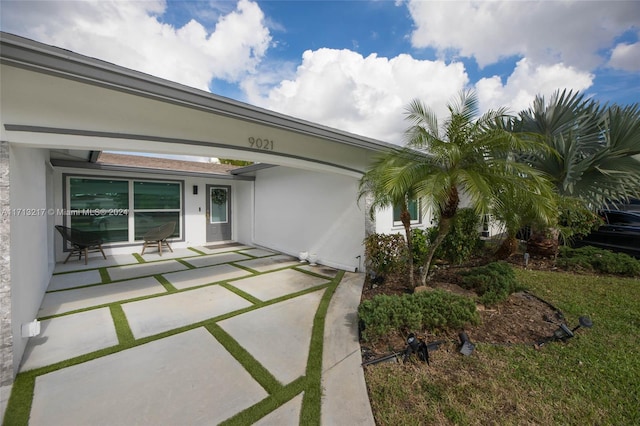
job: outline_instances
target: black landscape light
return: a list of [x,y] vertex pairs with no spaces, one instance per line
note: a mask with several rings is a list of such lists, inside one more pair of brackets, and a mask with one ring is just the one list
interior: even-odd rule
[[426,362],[429,366],[429,357],[428,348],[426,344],[423,340],[416,337],[414,333],[410,333],[407,339],[407,347],[405,351],[404,362],[406,362],[409,357],[412,353],[416,353],[418,357],[421,361]]
[[575,336],[575,331],[579,329],[580,327],[589,328],[593,327],[593,322],[589,317],[585,316],[581,316],[579,319],[579,323],[575,328],[571,329],[564,323],[559,324],[559,328],[554,331],[553,335],[542,340],[538,342],[538,346],[541,346],[546,343],[550,341],[565,341]]
[[405,363],[413,353],[416,353],[419,359],[429,365],[429,351],[437,350],[444,341],[436,341],[425,343],[424,340],[417,338],[414,333],[410,333],[407,338],[407,347],[402,351],[397,351],[374,359],[370,359],[362,363],[362,366],[372,365],[384,362],[400,362],[400,357],[401,355],[404,363]]
[[461,342],[461,346],[459,352],[464,355],[467,356],[471,354],[474,350],[475,349],[475,345],[470,341],[466,333],[464,331],[458,334]]

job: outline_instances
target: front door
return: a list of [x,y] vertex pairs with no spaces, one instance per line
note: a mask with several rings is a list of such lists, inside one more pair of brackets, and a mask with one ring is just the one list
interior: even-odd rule
[[231,186],[206,185],[206,217],[207,223],[206,234],[207,242],[231,240]]

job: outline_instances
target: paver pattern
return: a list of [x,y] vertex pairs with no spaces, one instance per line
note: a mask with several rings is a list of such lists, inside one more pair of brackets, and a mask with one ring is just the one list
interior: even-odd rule
[[[73,261],[57,267],[40,309],[42,333],[29,341],[21,367],[21,372],[51,366],[50,371],[36,376],[29,425],[112,424],[168,425],[183,424],[216,424],[271,398],[269,387],[254,376],[237,351],[226,347],[223,340],[230,339],[273,377],[281,390],[306,374],[315,315],[327,287],[340,272],[332,268],[303,264],[294,258],[262,249],[235,245],[227,247],[198,247],[192,250],[178,249],[161,258],[155,253],[146,253],[141,264],[140,255],[109,256],[107,260],[91,258],[88,265]],[[255,424],[298,424],[304,391],[289,397]],[[57,364],[71,359],[71,365],[56,369]],[[365,421],[358,424],[370,424],[370,415],[365,411]],[[115,322],[124,314],[125,324]]]

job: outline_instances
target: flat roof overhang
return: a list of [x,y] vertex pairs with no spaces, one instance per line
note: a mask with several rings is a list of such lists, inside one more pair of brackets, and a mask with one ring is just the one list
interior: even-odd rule
[[0,33],[1,140],[36,147],[73,149],[134,151],[234,158],[257,162],[360,176],[375,155],[396,146],[273,112],[124,68],[102,61],[5,33]]

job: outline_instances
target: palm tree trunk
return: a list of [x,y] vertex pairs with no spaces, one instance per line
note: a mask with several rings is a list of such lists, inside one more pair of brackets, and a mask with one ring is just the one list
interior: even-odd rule
[[421,285],[426,286],[426,283],[431,263],[434,255],[437,249],[441,244],[449,232],[453,224],[453,220],[457,211],[459,200],[459,195],[456,187],[452,186],[449,190],[448,198],[444,206],[440,212],[440,220],[438,226],[438,233],[434,241],[430,246],[424,263],[421,275]]
[[501,245],[495,253],[495,258],[499,260],[507,259],[517,251],[518,245],[518,241],[515,235],[510,235],[509,233]]
[[559,239],[559,229],[555,228],[548,228],[541,230],[533,230],[531,236],[527,242],[527,251],[531,256],[546,257],[553,257],[555,258],[558,252]]
[[402,209],[400,217],[405,230],[406,239],[408,254],[409,280],[412,290],[415,286],[414,277],[413,254],[413,247],[412,234],[410,222],[411,222],[411,217],[407,207],[407,203],[405,202],[402,207]]
[[422,267],[421,276],[421,285],[426,286],[427,277],[429,272],[431,263],[434,255],[437,249],[441,244],[444,239],[448,234],[453,222],[453,218],[441,218],[438,229],[438,233],[433,243],[429,247],[424,263]]

